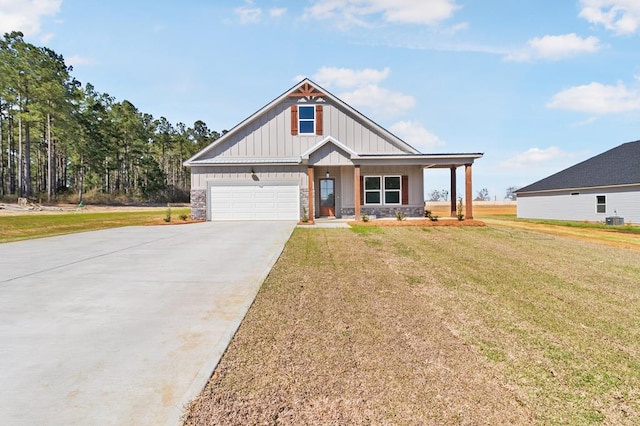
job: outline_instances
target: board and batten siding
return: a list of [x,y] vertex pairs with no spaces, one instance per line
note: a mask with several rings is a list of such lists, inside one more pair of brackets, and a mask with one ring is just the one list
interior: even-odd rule
[[269,109],[237,131],[233,137],[215,146],[199,159],[218,157],[287,157],[298,156],[329,136],[357,152],[365,154],[394,154],[406,153],[398,147],[386,140],[383,136],[372,131],[345,111],[338,108],[330,103],[319,103],[323,108],[323,135],[291,135],[291,106],[295,101],[289,100]]
[[[409,198],[408,206],[424,207],[424,198],[423,194],[424,188],[423,169],[419,166],[398,166],[394,167],[388,166],[361,166],[361,176],[408,176],[409,188],[408,194]],[[353,197],[355,194],[353,175],[354,177],[354,171],[353,167],[347,167],[341,169],[340,181],[341,191],[343,195],[343,207],[352,209],[355,205]]]
[[[302,188],[307,188],[308,182],[306,172],[306,166],[255,166],[251,167],[245,166],[226,166],[222,167],[193,167],[191,176],[192,182],[192,189],[197,190],[206,190],[209,182],[216,181],[223,181],[230,184],[237,182],[247,182],[257,185],[261,183],[278,182],[284,182],[297,183]],[[251,173],[252,168],[258,180],[254,180]]]
[[339,148],[338,148],[332,143],[327,143],[312,154],[308,161],[309,164],[315,166],[353,166],[352,161],[348,158],[348,154]]
[[[639,187],[627,188],[588,189],[542,194],[518,194],[517,201],[517,218],[564,220],[600,222],[605,222],[607,217],[617,216],[623,217],[626,223],[640,223],[640,186]],[[596,213],[596,196],[606,196],[606,213]]]

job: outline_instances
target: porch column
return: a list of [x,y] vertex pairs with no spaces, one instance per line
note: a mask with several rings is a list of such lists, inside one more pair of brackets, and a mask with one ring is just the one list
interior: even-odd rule
[[473,213],[472,202],[473,198],[472,189],[472,164],[465,164],[465,186],[466,206],[466,210],[465,219],[473,219]]
[[310,165],[308,168],[308,215],[309,221],[313,222],[315,217],[314,212],[314,167]]
[[358,221],[361,219],[360,207],[360,195],[361,191],[360,184],[360,165],[354,165],[354,202],[355,210],[354,208],[355,220]]
[[456,182],[456,167],[454,166],[450,168],[451,173],[450,184],[450,198],[451,196],[450,203],[450,213],[451,217],[457,217],[457,208],[456,204],[457,200],[456,187],[457,183]]

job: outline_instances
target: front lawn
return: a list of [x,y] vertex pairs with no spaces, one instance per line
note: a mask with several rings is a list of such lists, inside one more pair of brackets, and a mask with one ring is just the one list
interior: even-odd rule
[[261,290],[204,392],[191,406],[185,424],[577,424],[640,424],[640,265],[635,251],[523,230],[491,227],[474,228],[357,227],[350,229],[297,229]]
[[[138,211],[94,212],[89,213],[81,212],[71,212],[55,214],[40,214],[29,212],[20,215],[10,216],[0,216],[0,243],[35,238],[126,226],[163,224],[167,214],[167,208],[159,208],[154,210]],[[171,208],[171,223],[183,223],[179,216],[184,215],[189,216],[190,208]]]

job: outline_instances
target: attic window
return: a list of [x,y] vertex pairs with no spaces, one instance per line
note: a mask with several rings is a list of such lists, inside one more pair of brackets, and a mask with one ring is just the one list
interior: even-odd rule
[[315,106],[298,106],[298,128],[300,134],[315,134]]
[[291,107],[291,135],[296,135],[300,134],[307,135],[323,135],[323,109],[322,105],[301,105],[293,104]]

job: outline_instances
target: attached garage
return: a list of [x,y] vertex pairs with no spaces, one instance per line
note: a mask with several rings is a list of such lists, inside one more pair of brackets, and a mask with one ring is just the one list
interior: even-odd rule
[[300,220],[299,186],[291,184],[265,184],[257,185],[211,185],[210,190],[210,220]]

